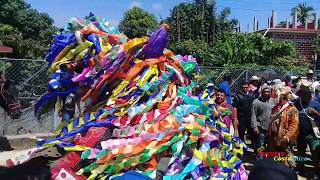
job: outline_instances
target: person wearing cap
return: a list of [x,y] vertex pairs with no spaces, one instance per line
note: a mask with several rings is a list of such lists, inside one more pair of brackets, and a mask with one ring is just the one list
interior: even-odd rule
[[206,86],[206,88],[201,95],[201,98],[202,100],[208,98],[208,99],[212,99],[214,95],[214,84],[212,83],[208,83]]
[[[320,86],[315,87],[315,100],[312,99],[312,91],[309,84],[302,82],[301,87],[298,93],[300,98],[295,101],[295,105],[299,111],[299,133],[297,141],[298,156],[302,157],[306,157],[306,151],[308,144],[311,151],[314,165],[314,176],[319,176],[319,172],[320,166],[319,168],[320,152],[320,139],[315,136],[309,117],[314,118],[318,124],[320,121]],[[298,169],[300,174],[303,175],[305,172],[305,168],[303,162],[298,162]]]
[[[293,156],[291,150],[291,146],[296,142],[298,130],[299,118],[299,114],[296,108],[290,100],[292,93],[290,87],[285,86],[278,88],[279,101],[272,109],[271,119],[268,131],[267,146],[267,151],[276,152],[284,152],[288,153],[288,156]],[[284,161],[287,166],[295,167],[294,161],[285,160],[287,161]]]
[[310,82],[314,82],[314,76],[313,78],[314,74],[313,70],[309,69],[307,74],[306,75],[308,81]]
[[249,84],[248,82],[244,82],[243,84],[242,82],[242,90],[236,94],[233,98],[233,107],[237,109],[237,116],[239,123],[238,129],[239,133],[239,136],[242,141],[245,141],[244,136],[246,131],[250,132],[249,131],[250,129],[251,117],[252,103],[254,99],[253,95],[249,91]]
[[220,83],[218,88],[221,89],[223,89],[226,95],[226,100],[228,104],[231,104],[232,103],[231,94],[231,90],[230,86],[232,83],[232,78],[230,74],[225,74],[223,78],[223,82]]
[[268,85],[264,84],[261,88],[261,96],[253,101],[251,115],[251,127],[253,131],[252,140],[253,147],[256,153],[258,152],[258,149],[264,146],[265,136],[266,136],[269,125],[271,114],[272,105],[270,102],[270,88]]
[[252,76],[250,79],[250,83],[249,85],[250,91],[253,95],[255,99],[259,97],[260,93],[259,94],[260,82],[260,77],[256,76]]

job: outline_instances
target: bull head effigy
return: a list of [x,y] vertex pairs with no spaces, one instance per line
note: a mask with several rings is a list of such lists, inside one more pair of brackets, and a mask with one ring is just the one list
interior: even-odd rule
[[[200,98],[193,96],[192,90],[196,83],[194,75],[199,70],[196,61],[192,56],[176,55],[166,48],[168,36],[168,25],[162,25],[148,37],[129,39],[106,21],[98,18],[92,14],[84,19],[71,19],[68,30],[56,36],[46,58],[49,64],[50,79],[48,86],[49,92],[40,98],[35,108],[35,114],[38,116],[57,105],[57,98],[66,96],[71,93],[75,93],[85,104],[85,110],[82,116],[70,120],[68,124],[62,127],[57,137],[49,139],[38,138],[37,144],[39,148],[28,154],[29,159],[44,154],[38,152],[50,149],[62,149],[66,151],[55,164],[51,171],[53,179],[68,178],[80,179],[111,178],[125,174],[132,170],[156,179],[159,161],[164,157],[170,158],[166,169],[161,171],[165,179],[182,179],[186,177],[224,179],[246,179],[247,175],[239,155],[242,155],[245,145],[238,139],[232,136],[229,126],[226,122],[231,109],[218,108],[210,98]],[[11,165],[17,164],[12,160]]]

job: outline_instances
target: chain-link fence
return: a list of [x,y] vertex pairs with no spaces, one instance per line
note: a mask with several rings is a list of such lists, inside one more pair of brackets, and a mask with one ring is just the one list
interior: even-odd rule
[[19,96],[18,98],[21,104],[22,110],[22,115],[19,119],[13,120],[1,109],[0,112],[0,124],[1,130],[0,134],[11,135],[16,134],[18,129],[22,127],[24,131],[39,132],[47,132],[51,130],[51,124],[54,117],[52,112],[48,113],[43,116],[39,120],[34,117],[33,112],[33,107],[37,99],[43,94],[47,91],[47,84],[48,78],[47,71],[48,69],[47,62],[44,60],[16,59],[0,58],[0,65],[6,67],[1,67],[0,69],[4,69],[6,78],[14,80],[18,84],[17,87],[19,90]]
[[[5,128],[7,133],[14,134],[17,128],[21,127],[21,126],[33,132],[43,132],[48,131],[55,125],[50,122],[57,122],[53,120],[54,116],[52,112],[45,115],[38,121],[33,115],[33,106],[37,99],[47,91],[48,74],[47,73],[48,68],[46,60],[15,59],[0,58],[0,65],[6,64],[5,71],[6,77],[15,80],[18,84],[19,91],[20,93],[18,97],[21,103],[23,111],[23,115],[17,120],[12,120],[4,113],[0,114],[0,119],[5,119]],[[249,69],[214,67],[200,67],[200,73],[203,78],[200,84],[204,85],[210,82],[215,84],[216,86],[223,81],[223,77],[226,73],[230,74],[233,80],[233,84],[231,86],[232,92],[235,93],[239,91],[241,87],[241,83],[245,81],[249,81],[250,78],[258,72],[264,71],[267,69]],[[291,72],[276,71],[281,78],[287,74],[291,74]],[[0,127],[4,125],[0,125]]]
[[218,86],[223,80],[223,76],[228,73],[232,78],[233,82],[231,86],[232,93],[235,93],[241,90],[241,84],[244,82],[248,82],[252,76],[257,75],[264,73],[266,74],[269,73],[274,73],[274,75],[278,78],[283,79],[286,75],[290,74],[291,75],[300,75],[306,72],[301,72],[301,74],[295,74],[290,71],[286,72],[280,70],[274,69],[253,69],[249,68],[243,69],[244,68],[239,69],[235,68],[211,67],[201,67],[200,69],[200,73],[202,77],[201,85],[205,86],[208,83],[212,83],[216,85],[214,86]]

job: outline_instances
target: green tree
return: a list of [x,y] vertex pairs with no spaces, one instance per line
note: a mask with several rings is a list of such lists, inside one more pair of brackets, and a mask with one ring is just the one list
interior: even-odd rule
[[212,48],[213,59],[206,61],[207,65],[215,66],[244,65],[249,64],[253,64],[261,66],[267,66],[271,65],[278,66],[295,66],[295,56],[296,54],[294,46],[290,42],[286,41],[279,42],[272,39],[264,37],[260,34],[247,34],[239,33],[237,34],[230,34],[222,40],[217,41]]
[[169,17],[164,20],[172,27],[170,34],[170,40],[174,42],[178,41],[195,40],[200,40],[205,42],[210,45],[214,43],[215,40],[220,38],[228,32],[233,32],[238,22],[236,19],[229,19],[230,9],[228,8],[223,9],[220,13],[216,14],[215,1],[211,0],[195,0],[192,2],[184,2],[177,5],[172,9]]
[[38,58],[44,58],[45,54],[53,40],[52,36],[59,30],[53,25],[53,20],[45,13],[40,13],[36,10],[31,8],[31,6],[23,0],[0,0],[0,41],[5,45],[13,48],[14,50],[12,54],[8,54],[7,56],[15,58],[29,58],[33,59]]
[[314,11],[314,8],[311,6],[307,6],[306,2],[301,4],[301,3],[296,6],[297,7],[292,8],[292,16],[294,13],[294,11],[297,11],[297,17],[298,22],[300,22],[303,26],[307,20],[308,21],[309,18]]
[[145,36],[149,31],[154,30],[157,28],[158,24],[155,16],[138,7],[133,7],[133,8],[124,13],[123,19],[120,22],[119,27],[120,31],[124,32],[129,38],[140,37]]
[[191,2],[185,2],[177,4],[171,11],[170,16],[163,21],[167,23],[171,26],[170,32],[169,43],[169,48],[178,53],[187,54],[192,54],[196,55],[198,60],[201,64],[208,60],[212,58],[213,54],[212,50],[211,50],[216,41],[223,38],[226,35],[233,32],[238,23],[237,19],[232,19],[229,17],[230,13],[230,9],[228,8],[223,9],[220,13],[216,13],[215,2],[214,0],[195,0]]
[[231,32],[234,32],[234,30],[237,26],[238,24],[238,20],[234,18],[229,18],[231,12],[230,8],[225,8],[220,12],[221,13],[217,15],[215,23],[215,32],[217,39],[221,39],[222,38],[227,34]]

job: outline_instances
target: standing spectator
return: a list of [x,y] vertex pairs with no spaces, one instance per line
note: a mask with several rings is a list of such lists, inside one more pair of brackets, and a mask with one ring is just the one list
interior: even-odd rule
[[[290,102],[291,90],[289,87],[285,86],[279,89],[279,97],[280,95],[279,101],[276,106],[272,108],[272,114],[269,129],[268,135],[267,146],[268,151],[279,152],[286,152],[289,157],[293,157],[291,150],[291,146],[296,142],[298,130],[299,119],[299,115],[298,111],[294,105]],[[286,160],[285,163],[288,166],[295,167],[294,161]]]
[[[313,88],[311,89],[313,93],[314,91],[315,93],[315,88],[320,85],[320,81],[319,83],[320,78],[320,74],[318,74],[317,77],[317,79],[313,82],[311,86]],[[315,97],[315,94],[313,94],[313,97]]]
[[270,87],[266,85],[261,86],[261,96],[257,99],[254,100],[252,105],[251,122],[251,127],[253,131],[252,141],[255,152],[258,152],[258,149],[264,146],[265,137],[267,133],[269,126],[271,114],[272,105],[270,102]]
[[[301,158],[306,156],[305,152],[308,144],[312,154],[315,170],[315,177],[317,172],[319,177],[319,171],[316,169],[319,168],[320,150],[320,139],[315,136],[310,120],[310,118],[314,118],[319,124],[320,114],[320,104],[317,99],[320,91],[320,87],[316,87],[316,100],[312,100],[312,93],[311,88],[302,83],[299,93],[299,99],[295,100],[295,105],[299,111],[299,134],[297,142],[298,154]],[[302,176],[305,172],[304,164],[302,162],[298,164],[298,170]]]
[[246,129],[248,133],[250,129],[251,120],[250,122],[251,117],[252,105],[254,99],[252,93],[249,92],[249,84],[250,83],[246,82],[242,84],[242,90],[235,95],[233,101],[233,107],[236,108],[237,112],[237,118],[239,122],[238,130],[240,139],[244,142],[245,141],[244,136],[246,131]]
[[232,83],[232,78],[230,74],[225,74],[223,78],[223,82],[220,83],[218,88],[224,90],[224,91],[226,95],[226,100],[228,104],[231,104],[232,103],[231,96],[231,91],[230,86]]
[[252,76],[250,79],[249,90],[253,95],[254,99],[257,99],[260,95],[259,91],[261,83],[260,81],[260,77],[256,76]]
[[292,80],[290,75],[286,75],[284,79],[285,85],[286,86],[291,88],[293,85],[292,84]]
[[292,91],[295,95],[296,94],[300,88],[302,79],[299,75],[295,80],[291,81],[293,82]]
[[232,123],[234,130],[234,134],[237,138],[239,136],[238,129],[239,121],[238,123],[237,116],[237,112],[235,108],[230,104],[227,103],[226,98],[226,94],[224,90],[222,89],[218,89],[216,92],[215,103],[219,106],[217,107],[227,108],[231,110],[232,114],[231,113],[230,118],[232,122],[224,122],[227,124],[228,128],[230,128]]
[[306,73],[307,81],[308,81],[313,83],[314,81],[314,74],[313,70],[309,69],[307,75]]

